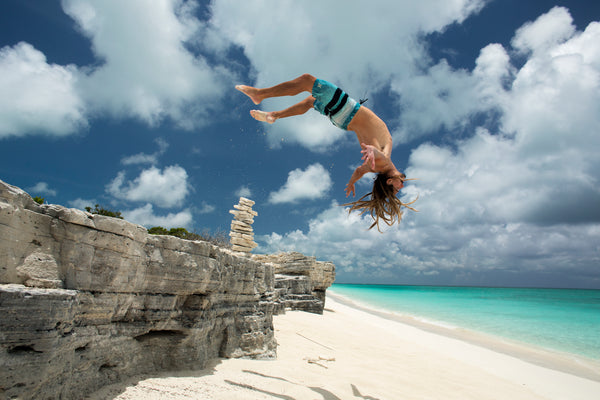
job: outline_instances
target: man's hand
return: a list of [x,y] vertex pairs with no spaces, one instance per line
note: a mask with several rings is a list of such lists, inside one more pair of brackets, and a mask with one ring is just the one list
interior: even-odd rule
[[365,174],[365,173],[370,172],[368,167],[364,164],[355,169],[347,185],[346,186],[345,193],[346,191],[346,197],[348,197],[351,193],[354,198],[355,194],[355,183],[362,178]]
[[363,165],[367,165],[370,166],[371,170],[375,171],[375,150],[374,146],[361,143],[362,151],[361,149],[362,156],[361,160],[365,161],[364,162]]
[[346,185],[345,191],[346,193],[346,197],[348,197],[351,193],[354,198],[355,194],[355,188],[354,183],[350,182]]

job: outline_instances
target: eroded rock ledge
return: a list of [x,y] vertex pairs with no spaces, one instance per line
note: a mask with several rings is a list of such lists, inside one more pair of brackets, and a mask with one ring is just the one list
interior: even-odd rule
[[[273,331],[273,312],[281,303],[275,287],[275,264],[199,241],[188,241],[168,236],[148,235],[143,227],[121,220],[54,205],[38,205],[23,190],[0,181],[0,357],[0,398],[34,398],[38,399],[79,398],[106,385],[123,380],[130,376],[167,370],[196,369],[205,367],[208,361],[217,357],[271,358],[276,356],[276,344]],[[322,284],[310,284],[311,293],[322,291],[334,281],[328,277]]]
[[275,276],[275,299],[276,303],[275,314],[283,313],[287,310],[298,310],[322,314],[324,309],[326,289],[331,286],[335,279],[335,265],[330,262],[317,261],[315,257],[306,256],[297,252],[291,252],[272,255],[252,255],[252,260],[273,264]]

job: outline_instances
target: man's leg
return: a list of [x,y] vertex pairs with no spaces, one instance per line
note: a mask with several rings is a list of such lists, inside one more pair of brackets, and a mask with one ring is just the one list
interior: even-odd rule
[[311,93],[316,78],[309,74],[303,74],[297,78],[268,88],[258,88],[242,85],[237,85],[236,88],[248,96],[256,104],[260,104],[261,101],[267,98],[286,96],[293,96],[305,91]]
[[286,109],[279,111],[270,112],[266,112],[259,110],[250,110],[250,115],[257,120],[270,123],[274,123],[276,119],[289,117],[303,114],[313,107],[314,99],[311,95],[304,100]]

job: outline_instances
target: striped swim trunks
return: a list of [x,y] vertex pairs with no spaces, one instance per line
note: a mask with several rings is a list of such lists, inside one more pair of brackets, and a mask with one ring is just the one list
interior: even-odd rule
[[355,100],[351,98],[342,90],[333,84],[325,80],[317,79],[313,86],[312,95],[315,99],[313,106],[315,110],[328,117],[334,125],[342,129],[347,130],[348,125],[351,121],[361,105]]

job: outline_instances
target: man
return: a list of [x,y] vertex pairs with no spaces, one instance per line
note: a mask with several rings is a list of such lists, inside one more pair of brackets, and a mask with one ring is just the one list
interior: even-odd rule
[[401,206],[417,211],[409,206],[415,202],[403,203],[395,196],[403,188],[406,176],[397,170],[391,160],[392,138],[386,125],[375,113],[348,96],[345,92],[329,82],[316,78],[309,74],[304,74],[297,78],[268,88],[257,88],[239,84],[235,88],[245,94],[257,105],[267,98],[285,96],[293,96],[303,92],[312,93],[306,99],[286,109],[279,111],[266,112],[259,110],[251,110],[250,114],[257,120],[272,124],[278,119],[304,114],[312,107],[329,118],[334,125],[345,130],[354,131],[361,146],[363,164],[355,169],[345,189],[346,196],[355,195],[355,183],[365,174],[369,172],[377,173],[372,192],[366,194],[357,201],[346,204],[351,207],[349,212],[357,210],[362,214],[369,212],[374,220],[369,229],[379,225],[379,218],[389,225],[401,220],[402,215]]

